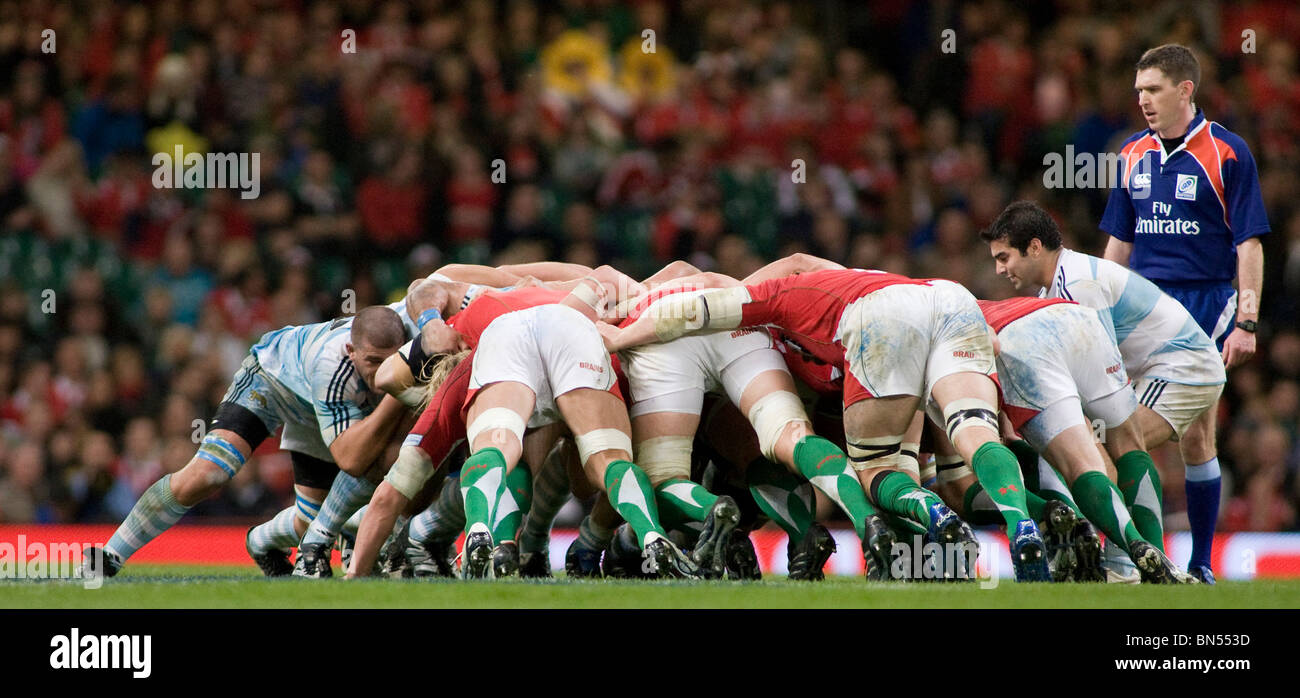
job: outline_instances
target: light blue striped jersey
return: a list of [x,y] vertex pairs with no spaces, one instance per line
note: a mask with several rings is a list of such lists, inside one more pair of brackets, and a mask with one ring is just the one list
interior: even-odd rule
[[1062,247],[1051,285],[1040,292],[1041,297],[1069,299],[1098,310],[1103,323],[1112,330],[1130,378],[1134,382],[1143,377],[1160,378],[1170,382],[1188,385],[1212,385],[1225,383],[1226,376],[1221,357],[1208,337],[1188,311],[1149,280],[1121,265]]
[[[281,415],[285,420],[317,424],[326,447],[351,424],[364,418],[378,405],[383,393],[368,388],[347,354],[346,347],[350,340],[353,317],[349,316],[310,325],[285,327],[265,334],[251,350],[264,371],[281,390],[282,404],[292,406],[294,415]],[[409,340],[419,332],[406,311],[405,299],[389,305],[402,319]]]

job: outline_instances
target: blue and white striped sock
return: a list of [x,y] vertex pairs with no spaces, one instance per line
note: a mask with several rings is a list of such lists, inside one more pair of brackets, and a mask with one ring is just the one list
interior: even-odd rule
[[152,485],[143,493],[126,518],[113,534],[104,548],[123,562],[139,549],[175,524],[191,508],[179,504],[170,490],[171,474],[167,474]]
[[341,530],[342,533],[348,536],[355,537],[369,504],[367,504],[356,511],[344,524]]
[[339,471],[335,479],[318,515],[312,522],[302,540],[301,546],[316,544],[332,545],[347,520],[361,507],[368,503],[377,485],[363,479]]
[[425,543],[433,541],[448,542],[455,540],[465,526],[464,504],[460,491],[459,478],[448,477],[444,482],[439,495],[427,509],[410,520],[409,540]]
[[254,528],[249,535],[249,549],[254,554],[264,554],[272,549],[297,547],[299,536],[295,527],[295,521],[298,517],[298,509],[296,504],[281,511],[269,521]]

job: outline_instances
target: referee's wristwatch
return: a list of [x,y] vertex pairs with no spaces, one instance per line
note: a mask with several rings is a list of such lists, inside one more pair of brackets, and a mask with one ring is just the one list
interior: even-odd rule
[[1236,323],[1236,327],[1250,333],[1256,333],[1258,325],[1256,321],[1250,320],[1243,320]]

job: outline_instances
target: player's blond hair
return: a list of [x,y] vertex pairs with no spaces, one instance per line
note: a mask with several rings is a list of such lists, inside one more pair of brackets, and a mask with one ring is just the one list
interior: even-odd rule
[[421,406],[421,410],[430,404],[435,394],[451,373],[471,352],[468,348],[456,353],[448,355],[444,358],[425,370],[420,378],[426,382],[424,395]]

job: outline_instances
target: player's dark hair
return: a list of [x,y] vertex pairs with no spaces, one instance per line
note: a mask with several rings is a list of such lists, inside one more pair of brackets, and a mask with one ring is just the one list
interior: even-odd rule
[[1034,238],[1038,238],[1046,250],[1057,250],[1062,244],[1061,232],[1052,217],[1043,209],[1032,201],[1017,201],[1007,206],[987,229],[981,232],[979,237],[986,242],[1004,241],[1007,245],[1016,249],[1023,255]]
[[1136,65],[1137,72],[1150,68],[1159,68],[1175,85],[1187,80],[1193,82],[1193,99],[1201,82],[1201,75],[1198,61],[1193,53],[1188,47],[1177,44],[1166,44],[1148,50],[1142,55]]
[[351,340],[354,345],[361,344],[371,347],[382,349],[399,347],[407,341],[405,326],[396,312],[386,306],[369,306],[358,312],[353,322],[351,332]]

